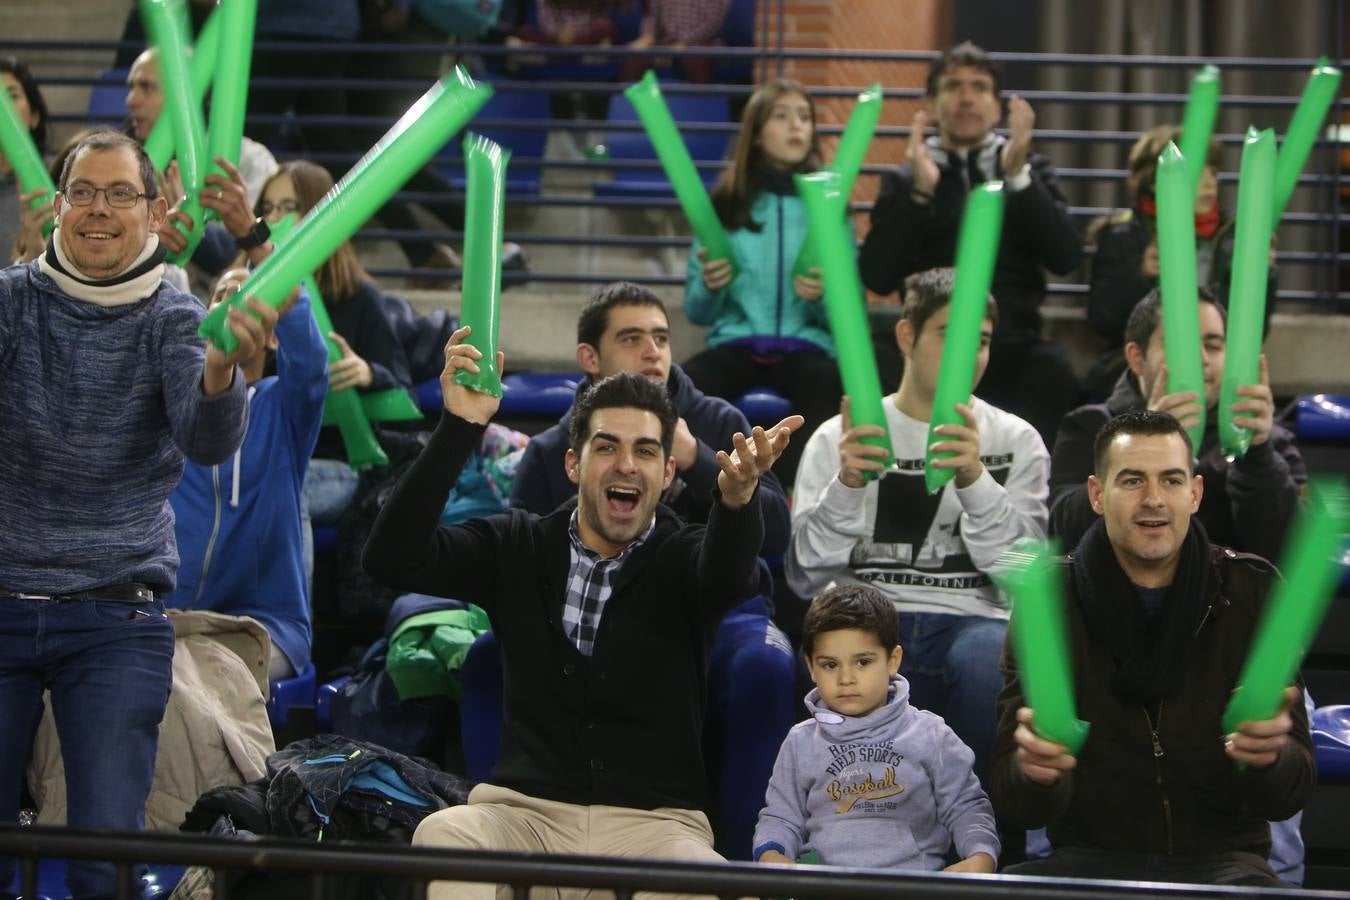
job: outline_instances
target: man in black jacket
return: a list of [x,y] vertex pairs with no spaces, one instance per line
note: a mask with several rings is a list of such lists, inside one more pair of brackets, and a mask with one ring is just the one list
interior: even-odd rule
[[[797,687],[797,662],[786,634],[772,621],[772,580],[767,565],[762,567],[759,588],[740,603],[719,629],[710,659],[711,706],[707,732],[708,759],[722,763],[714,771],[714,819],[719,851],[732,858],[750,859],[753,833],[779,746],[800,715],[800,693]],[[705,395],[671,358],[669,315],[659,297],[641,285],[620,281],[600,287],[583,308],[577,323],[577,361],[586,376],[579,394],[606,377],[622,372],[643,376],[664,387],[678,415],[672,451],[677,473],[661,500],[686,522],[706,523],[715,504],[719,472],[715,450],[728,445],[735,433],[750,434],[750,424],[737,408],[722,398]],[[552,512],[578,494],[565,465],[573,412],[570,407],[557,424],[530,438],[512,481],[511,506],[542,515]],[[770,470],[762,477],[756,497],[764,524],[763,557],[785,553],[789,532],[788,503],[776,474]]]
[[1091,728],[1076,756],[1035,732],[1035,710],[1026,706],[1017,661],[1006,644],[990,794],[999,815],[1024,828],[1048,827],[1051,856],[1008,869],[1014,873],[1119,879],[1282,886],[1265,861],[1271,845],[1268,820],[1284,820],[1303,808],[1315,781],[1312,743],[1299,685],[1287,688],[1278,709],[1267,719],[1243,722],[1225,735],[1222,722],[1276,573],[1266,560],[1212,544],[1195,516],[1207,485],[1192,470],[1192,447],[1183,425],[1167,413],[1144,410],[1113,417],[1098,433],[1094,445],[1095,473],[1088,481],[1090,506],[1099,517],[1061,566],[1067,596],[1066,613],[1076,712]]
[[905,165],[884,176],[859,261],[863,284],[882,295],[896,291],[911,273],[954,264],[959,225],[967,194],[981,182],[1003,180],[1006,194],[1005,216],[992,286],[1002,316],[993,338],[989,367],[978,392],[983,399],[1032,423],[1050,446],[1060,417],[1078,401],[1077,383],[1064,350],[1041,339],[1040,308],[1046,285],[1043,268],[1062,275],[1074,271],[1082,255],[1082,239],[1069,214],[1052,165],[1045,157],[1030,152],[1035,115],[1030,104],[1015,94],[1007,102],[1009,137],[992,132],[1002,115],[997,69],[983,50],[967,41],[947,51],[930,66],[927,84],[929,102],[937,121],[938,136],[923,140],[930,113],[924,109],[915,114]]
[[[1278,561],[1286,533],[1308,474],[1292,434],[1273,423],[1274,403],[1263,356],[1260,383],[1239,388],[1242,401],[1233,408],[1241,414],[1236,423],[1252,429],[1251,445],[1244,456],[1229,463],[1218,443],[1217,405],[1224,372],[1225,320],[1223,310],[1207,290],[1199,290],[1199,306],[1205,386],[1206,426],[1195,471],[1206,484],[1198,515],[1213,542]],[[1087,480],[1093,470],[1092,445],[1098,431],[1113,415],[1146,408],[1170,413],[1189,428],[1195,421],[1201,400],[1193,393],[1165,393],[1167,384],[1160,295],[1157,288],[1136,305],[1125,328],[1125,350],[1128,367],[1105,404],[1086,405],[1072,411],[1062,420],[1052,455],[1050,480],[1051,502],[1049,531],[1067,548],[1074,547],[1097,517],[1090,504]]]
[[[379,516],[366,549],[365,565],[374,578],[401,590],[437,594],[448,591],[487,610],[502,651],[506,691],[501,756],[490,782],[474,789],[469,805],[431,815],[419,828],[413,843],[435,846],[706,860],[718,859],[706,817],[707,785],[700,748],[709,646],[721,616],[754,587],[763,524],[755,490],[803,420],[792,415],[769,430],[734,436],[734,452],[719,451],[718,499],[706,525],[685,525],[657,501],[674,476],[673,439],[676,415],[664,390],[642,375],[618,374],[599,383],[579,400],[573,416],[566,471],[579,487],[577,501],[543,517],[517,510],[448,528],[437,525],[445,498],[500,400],[462,388],[452,377],[460,368],[475,373],[480,352],[466,343],[463,327],[448,343],[442,383],[446,411],[427,448],[402,479]],[[495,897],[494,886],[438,884],[429,897]]]

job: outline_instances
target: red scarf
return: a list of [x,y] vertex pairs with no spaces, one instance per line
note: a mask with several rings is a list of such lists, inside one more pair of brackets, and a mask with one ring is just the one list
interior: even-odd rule
[[[1205,213],[1195,213],[1194,218],[1196,236],[1200,238],[1211,238],[1219,228],[1220,220],[1217,204]],[[1151,195],[1141,195],[1138,200],[1140,212],[1152,222],[1156,222],[1156,198]]]

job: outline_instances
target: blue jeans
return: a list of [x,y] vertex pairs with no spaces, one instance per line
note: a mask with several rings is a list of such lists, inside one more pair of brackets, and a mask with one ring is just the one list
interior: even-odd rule
[[302,521],[302,551],[311,599],[314,559],[313,526],[334,526],[352,503],[360,485],[360,477],[345,460],[311,459],[307,468],[302,491],[301,513]]
[[[0,597],[0,722],[5,722],[0,748],[0,822],[17,822],[20,791],[43,706],[43,690],[49,690],[65,770],[69,825],[74,828],[139,831],[144,828],[145,806],[151,788],[159,731],[171,688],[174,630],[158,600],[140,604],[93,601],[53,602]],[[113,863],[70,861],[67,882],[74,898],[113,897],[117,887]],[[12,881],[15,866],[12,858],[0,860],[0,892]]]
[[999,666],[1007,625],[1004,619],[949,614],[901,612],[899,620],[900,638],[903,654],[900,672],[909,681],[912,704],[941,716],[975,754],[975,772],[985,786],[996,721],[996,699],[1002,687],[1002,677]]

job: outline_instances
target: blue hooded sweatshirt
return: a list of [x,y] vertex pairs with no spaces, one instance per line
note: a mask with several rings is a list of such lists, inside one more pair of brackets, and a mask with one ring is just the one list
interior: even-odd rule
[[1000,849],[992,807],[973,772],[974,754],[937,715],[909,706],[907,680],[895,675],[885,704],[864,717],[847,717],[823,704],[816,688],[804,700],[813,717],[793,727],[780,749],[754,836],[754,859],[772,848],[795,860],[808,848],[817,851],[821,865],[939,870],[952,843],[962,859],[983,851],[997,861]]
[[219,466],[188,464],[170,499],[176,518],[175,528],[181,561],[176,590],[162,598],[166,606],[181,609],[202,609],[258,619],[297,673],[309,659],[312,633],[308,586],[302,551],[301,496],[305,474],[321,423],[327,389],[327,349],[313,316],[309,297],[303,291],[295,307],[277,322],[277,375],[260,379],[249,387],[249,423],[240,452]]

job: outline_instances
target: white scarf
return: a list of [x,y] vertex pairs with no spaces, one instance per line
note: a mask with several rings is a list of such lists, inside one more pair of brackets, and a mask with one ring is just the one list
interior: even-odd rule
[[39,269],[52,279],[63,293],[75,299],[105,307],[115,307],[140,302],[153,294],[158,288],[164,274],[164,266],[162,262],[138,274],[126,277],[145,264],[159,249],[159,237],[152,233],[141,253],[118,275],[102,280],[91,280],[67,258],[62,248],[59,229],[54,230],[48,248],[55,254],[57,265],[52,265],[46,252],[39,257]]

